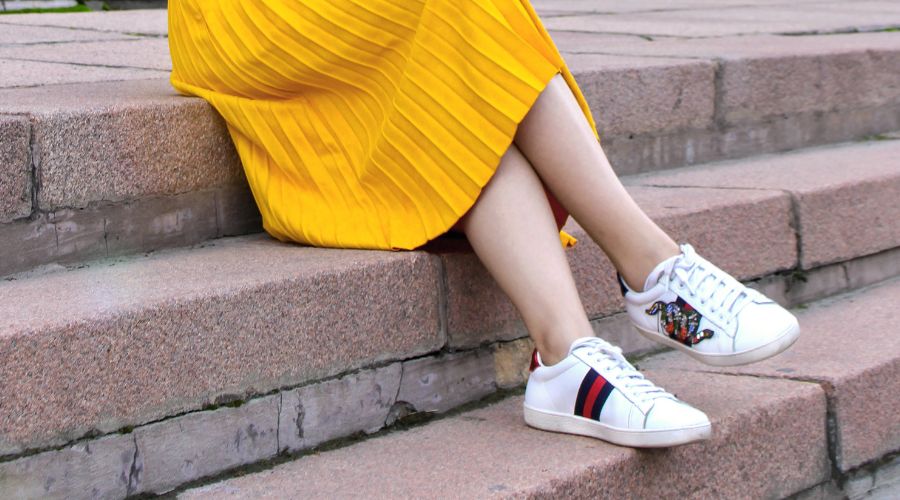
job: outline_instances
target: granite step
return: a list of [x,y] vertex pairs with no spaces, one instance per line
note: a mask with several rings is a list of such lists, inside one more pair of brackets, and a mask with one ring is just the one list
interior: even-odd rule
[[[0,282],[0,379],[12,382],[2,385],[0,456],[10,456],[64,444],[91,434],[104,434],[232,399],[245,399],[380,363],[412,358],[442,350],[467,350],[527,336],[518,314],[471,252],[437,248],[401,253],[321,249],[279,243],[263,235],[221,239],[204,245],[63,268],[48,268],[12,276]],[[900,272],[900,228],[890,222],[900,216],[896,193],[900,184],[900,141],[878,141],[793,153],[762,160],[742,161],[629,181],[629,190],[647,212],[678,240],[694,242],[699,251],[742,280],[755,280],[767,293],[789,305],[884,279]],[[600,325],[617,324],[618,340],[631,353],[653,347],[637,339],[616,314],[623,309],[611,264],[576,223],[567,227],[581,242],[567,253],[588,313]],[[743,175],[761,169],[783,170],[792,182],[775,189],[766,175]],[[737,187],[729,184],[742,177],[752,179]],[[697,174],[705,180],[704,186],[693,185]],[[804,261],[807,255],[831,256]]]
[[[169,69],[164,16],[158,11],[139,19],[132,13],[51,16],[41,27],[33,17],[4,16],[4,30],[21,30],[11,38],[37,37],[35,44],[0,44],[0,60],[43,76],[50,73],[32,64],[63,68],[64,77],[44,85],[20,86],[0,82],[0,241],[20,242],[29,251],[10,254],[0,247],[0,276],[49,263],[73,263],[193,244],[220,237],[260,232],[260,221],[222,119],[201,100],[178,96],[163,76]],[[688,40],[604,34],[604,20],[593,16],[551,16],[546,22],[583,89],[599,125],[604,146],[618,173],[625,175],[876,136],[900,129],[900,36],[896,33],[858,33],[813,37],[742,33]],[[84,79],[80,72],[97,69],[128,74]],[[145,37],[121,30],[128,18]],[[68,29],[90,21],[85,29]]]
[[710,441],[664,450],[637,450],[610,445],[594,439],[531,430],[522,421],[520,396],[411,429],[396,431],[333,450],[311,453],[271,468],[183,491],[179,499],[303,497],[354,498],[365,492],[367,496],[399,498],[617,498],[783,498],[798,494],[811,498],[841,498],[852,488],[854,497],[865,495],[855,474],[863,464],[875,471],[880,460],[900,452],[900,401],[895,397],[900,389],[900,340],[892,333],[899,318],[900,281],[895,281],[814,304],[797,312],[804,334],[789,352],[748,368],[724,370],[705,368],[674,352],[651,357],[639,362],[649,377],[709,414],[715,431]]
[[[359,432],[376,432],[405,412],[444,411],[502,388],[524,384],[530,345],[520,318],[474,256],[458,244],[398,253],[310,248],[276,242],[263,235],[223,238],[203,245],[14,275],[0,282],[0,381],[0,476],[43,483],[51,474],[109,483],[125,492],[162,491],[221,471]],[[841,145],[631,178],[627,187],[648,213],[679,240],[693,242],[705,256],[789,306],[900,275],[900,236],[895,225],[872,231],[900,214],[894,194],[900,181],[900,141],[874,141]],[[633,354],[646,353],[656,347],[635,334],[623,314],[611,264],[573,221],[567,228],[581,240],[567,255],[595,329]],[[366,411],[349,421],[321,408],[356,406]],[[187,445],[179,437],[184,428],[206,429]],[[171,470],[151,465],[179,463],[183,459],[194,465]],[[849,219],[858,230],[856,240],[841,231]],[[782,172],[786,182],[770,184],[770,170]],[[384,397],[372,400],[364,388],[377,386]],[[238,444],[224,455],[213,453],[225,442]],[[807,236],[832,231],[836,240]],[[804,261],[804,254],[831,257]]]

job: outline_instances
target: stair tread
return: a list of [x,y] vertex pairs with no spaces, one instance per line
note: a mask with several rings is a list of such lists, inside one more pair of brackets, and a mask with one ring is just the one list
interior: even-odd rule
[[651,369],[669,369],[736,374],[819,382],[825,387],[831,409],[838,423],[835,434],[837,453],[836,466],[845,471],[900,449],[900,365],[900,337],[895,333],[900,314],[896,311],[900,300],[900,281],[894,280],[882,285],[811,304],[808,309],[797,311],[803,333],[795,345],[780,356],[746,367],[723,369],[711,368],[672,353],[657,356],[640,365]]
[[[14,453],[30,447],[65,443],[92,428],[109,431],[203,406],[224,394],[257,394],[335,374],[373,362],[419,355],[447,344],[454,348],[469,348],[502,338],[518,338],[517,315],[471,254],[441,254],[321,249],[279,243],[263,235],[216,240],[208,245],[93,263],[71,269],[21,275],[0,282],[0,360],[0,378],[17,382],[5,387],[4,435],[0,436],[0,454]],[[678,240],[692,242],[704,255],[742,279],[796,267],[796,246],[789,195],[770,187],[732,189],[634,185],[629,187],[641,206]],[[567,226],[582,242],[568,253],[585,306],[592,318],[622,310],[610,263],[574,222]],[[828,148],[837,157],[845,148],[860,162],[839,190],[828,184],[816,192],[825,206],[858,185],[876,185],[886,174],[880,163],[895,144],[887,141],[876,146],[844,145]],[[321,328],[334,331],[323,352],[286,349],[313,341]],[[447,275],[447,328],[441,330],[439,304],[441,264]],[[95,394],[94,401],[82,401],[67,389],[74,381]],[[120,372],[144,375],[129,383],[97,365],[99,358]],[[839,227],[848,215],[825,210],[821,223]],[[817,162],[822,151],[786,155],[792,163],[805,156]],[[41,414],[41,418],[12,421],[14,412]],[[729,162],[720,169],[741,169],[752,160]],[[894,202],[887,203],[877,215],[889,220]],[[295,296],[311,302],[300,308],[291,301]],[[103,355],[96,346],[107,346],[113,354]],[[900,246],[900,234],[888,244]],[[148,376],[152,368],[166,375]],[[797,177],[819,182],[813,175]],[[801,237],[812,225],[801,226]],[[367,346],[358,341],[368,334]],[[194,359],[208,360],[198,367]]]
[[[617,496],[646,497],[653,495],[696,497],[783,497],[825,481],[829,474],[824,388],[801,377],[805,366],[830,365],[814,347],[831,342],[845,331],[845,313],[881,315],[877,325],[896,324],[900,316],[895,306],[900,295],[900,281],[896,280],[880,286],[827,301],[798,312],[804,332],[795,349],[758,366],[789,366],[798,372],[789,374],[749,369],[726,375],[704,370],[690,376],[687,357],[672,352],[645,360],[649,377],[709,414],[715,431],[711,441],[660,451],[641,451],[613,446],[594,439],[530,430],[521,419],[521,397],[513,397],[489,406],[410,429],[371,438],[342,448],[306,455],[268,470],[240,476],[182,492],[180,498],[251,498],[281,495],[352,497],[364,491],[376,496],[420,497],[549,496],[613,497]],[[843,364],[858,363],[870,370],[900,365],[900,350],[891,334],[867,335],[867,352],[881,354],[856,358],[849,354]],[[889,396],[897,391],[897,376],[893,380],[877,379],[883,386],[866,391],[872,401],[866,411],[884,413],[883,424],[900,429],[900,413]],[[857,425],[856,415],[836,413],[837,427]],[[843,375],[858,382],[868,381],[865,369]]]

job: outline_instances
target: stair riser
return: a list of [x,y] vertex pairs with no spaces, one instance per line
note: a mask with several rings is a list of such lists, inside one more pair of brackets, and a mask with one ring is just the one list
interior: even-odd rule
[[374,433],[411,412],[443,412],[494,393],[497,389],[503,346],[496,344],[487,348],[402,361],[250,400],[237,407],[225,407],[178,416],[135,428],[126,433],[85,440],[62,448],[0,463],[0,491],[13,497],[72,498],[117,497],[139,493],[162,493],[189,482],[222,473],[232,468],[273,458],[280,453],[293,453],[357,433]]
[[687,129],[656,134],[615,134],[603,136],[602,143],[610,161],[619,175],[630,175],[722,160],[743,158],[756,155],[788,151],[807,147],[859,140],[900,130],[900,104],[893,103],[875,107],[829,111],[817,111],[798,114],[786,114],[754,123],[720,126],[701,129]]
[[174,247],[194,245],[215,238],[248,234],[262,231],[260,215],[247,186],[236,186],[161,197],[148,197],[120,204],[97,204],[83,209],[64,209],[7,224],[0,224],[0,277],[29,270],[51,263],[64,265],[113,257],[124,256]]

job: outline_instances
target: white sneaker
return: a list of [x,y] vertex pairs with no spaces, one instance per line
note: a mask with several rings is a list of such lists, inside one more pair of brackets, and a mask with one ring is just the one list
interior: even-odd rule
[[748,288],[726,273],[698,255],[690,245],[681,245],[682,254],[668,259],[657,266],[647,279],[643,293],[632,290],[619,278],[625,298],[627,314],[642,335],[661,344],[681,350],[703,363],[718,366],[734,366],[760,361],[782,352],[796,341],[800,331],[797,319],[789,312],[757,291]]
[[598,338],[586,337],[573,342],[567,358],[552,366],[544,366],[536,352],[533,357],[532,370],[526,388],[524,407],[524,416],[527,424],[538,429],[595,437],[618,445],[634,447],[668,447],[706,439],[711,435],[710,422],[704,413],[680,401],[645,378],[624,357],[619,349]]

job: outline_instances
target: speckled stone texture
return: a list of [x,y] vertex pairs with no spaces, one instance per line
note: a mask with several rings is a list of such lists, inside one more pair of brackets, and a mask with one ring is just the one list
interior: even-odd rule
[[634,181],[646,185],[681,186],[699,186],[725,188],[729,193],[733,188],[778,189],[789,192],[793,200],[800,240],[800,264],[806,269],[828,263],[846,260],[900,246],[900,224],[895,223],[900,217],[900,141],[887,140],[818,148],[803,151],[689,168],[676,172],[646,176]]
[[717,370],[691,361],[685,356],[674,353],[651,359],[641,366],[656,368],[677,368],[685,371],[685,377],[697,377],[699,372],[722,371],[756,376],[814,381],[820,383],[827,393],[830,413],[829,430],[834,436],[832,451],[835,465],[845,471],[900,449],[900,364],[900,336],[896,335],[896,327],[900,318],[897,307],[900,302],[900,281],[892,280],[881,285],[818,303],[806,310],[796,311],[802,330],[801,337],[791,349],[769,360],[743,368]]
[[591,106],[592,113],[597,119],[598,131],[601,136],[650,133],[688,128],[703,128],[713,125],[715,99],[714,66],[711,62],[682,59],[648,58],[629,56],[613,56],[598,54],[572,54],[565,58],[577,80],[581,83],[580,88]]
[[28,216],[31,212],[31,170],[29,150],[30,134],[30,126],[28,120],[22,117],[0,115],[0,224],[19,218]]
[[167,72],[160,70],[152,70],[137,68],[132,68],[97,66],[88,66],[73,64],[0,58],[0,89],[14,89],[20,87],[34,87],[44,85],[77,84],[100,82],[114,82],[130,80],[140,80],[167,77]]
[[780,498],[823,482],[829,475],[824,431],[825,399],[818,385],[787,381],[711,375],[699,384],[672,371],[649,373],[688,401],[708,411],[715,429],[711,441],[667,450],[643,451],[615,446],[590,438],[564,435],[529,429],[522,420],[521,397],[510,398],[494,405],[420,427],[361,442],[349,447],[305,457],[276,468],[185,492],[180,498],[272,498],[290,496],[341,498],[355,497],[362,491],[373,497],[408,498],[454,497],[459,498],[506,497],[552,498]]
[[35,159],[40,187],[37,198],[38,207],[43,210],[85,206],[94,201],[119,201],[154,195],[166,195],[246,183],[237,155],[221,118],[203,100],[178,96],[165,79],[126,82],[0,90],[0,112],[31,113]]
[[[0,45],[23,45],[41,43],[53,43],[95,40],[132,40],[135,38],[121,33],[108,33],[48,26],[33,26],[13,24],[5,20],[0,25]],[[35,24],[39,24],[44,20],[40,17],[29,16]],[[70,18],[69,22],[74,21]]]
[[138,452],[138,459],[132,479],[129,494],[146,492],[163,493],[185,483],[242,465],[253,463],[273,457],[277,454],[280,394],[250,401],[239,408],[225,408],[213,411],[196,413],[139,428],[134,431]]
[[427,254],[317,249],[279,243],[262,235],[212,243],[200,248],[159,253],[147,258],[131,258],[20,280],[0,281],[0,380],[6,381],[0,388],[0,455],[15,454],[27,449],[65,443],[92,430],[109,432],[221,401],[245,397],[338,374],[377,362],[409,358],[436,350],[445,344],[438,317],[438,268],[436,258]]
[[871,31],[892,26],[900,22],[900,10],[890,9],[879,11],[853,9],[845,3],[831,2],[832,9],[812,9],[799,5],[738,5],[721,8],[716,4],[708,3],[701,9],[672,8],[672,3],[661,5],[658,12],[651,12],[562,16],[545,20],[546,25],[552,29],[558,30],[605,33],[609,34],[628,33],[667,37],[719,37],[737,35],[751,35],[764,33],[805,34],[818,31],[823,32]]
[[[738,278],[747,279],[794,267],[796,263],[796,242],[790,214],[791,210],[789,197],[776,190],[734,190],[629,186],[629,192],[649,215],[678,241],[692,243],[700,253]],[[448,330],[451,347],[472,347],[489,341],[514,339],[527,335],[519,316],[510,302],[474,255],[454,253],[442,256],[447,274],[448,300]],[[591,318],[609,315],[624,308],[614,269],[602,251],[571,218],[565,229],[579,239],[579,244],[566,251],[584,305]]]
[[[163,9],[146,9],[142,10],[131,10],[69,14],[59,13],[45,13],[38,16],[27,14],[15,14],[5,15],[0,21],[0,25],[13,25],[25,26],[36,25],[49,27],[68,28],[66,32],[79,31],[96,39],[102,39],[107,32],[111,36],[117,34],[121,34],[163,37],[167,36],[167,12]],[[3,30],[12,27],[3,26]]]
[[[557,40],[562,51],[594,52],[638,56],[699,58],[718,61],[720,67],[718,119],[733,124],[788,114],[838,109],[861,108],[900,102],[900,38],[892,33],[852,33],[818,37],[779,36],[775,35],[725,36],[714,39],[659,39],[651,42],[634,37],[616,37],[583,33],[565,33]],[[583,23],[591,23],[591,18],[583,18]]]
[[167,72],[172,70],[167,38],[135,38],[119,41],[84,41],[59,44],[46,44],[19,46],[0,46],[0,59],[4,58],[55,63],[70,65],[101,66],[153,70]]
[[[894,33],[857,33],[814,37],[806,36],[748,35],[693,39],[639,36],[635,33],[610,35],[605,27],[607,21],[615,23],[618,15],[592,17],[596,33],[550,29],[554,40],[574,70],[584,61],[594,58],[609,66],[623,56],[646,60],[692,60],[699,64],[714,64],[717,69],[714,127],[670,129],[649,134],[631,133],[603,133],[603,143],[613,166],[622,175],[850,140],[900,128],[900,97],[897,68],[900,63],[900,38]],[[641,88],[655,85],[645,77],[652,73],[635,62],[636,69],[626,74],[639,82],[626,87],[616,87],[596,99],[616,100],[620,94],[641,94]],[[630,103],[634,109],[643,109],[654,102],[654,112],[664,119],[677,115],[682,99],[668,100],[669,93],[657,92],[653,98],[646,96],[646,103]],[[682,87],[683,80],[673,79],[686,96],[695,95],[706,80],[697,81],[690,87]],[[572,10],[618,9],[616,5],[579,4],[570,6]],[[597,115],[598,121],[604,128],[609,118],[618,116],[613,105],[607,113]],[[586,73],[578,75],[583,88],[604,84],[585,77]],[[679,3],[678,9],[712,10],[721,5],[690,6]],[[662,11],[671,9],[673,5],[660,3],[654,7]],[[843,13],[851,21],[853,13]],[[547,19],[551,27],[556,20]]]

